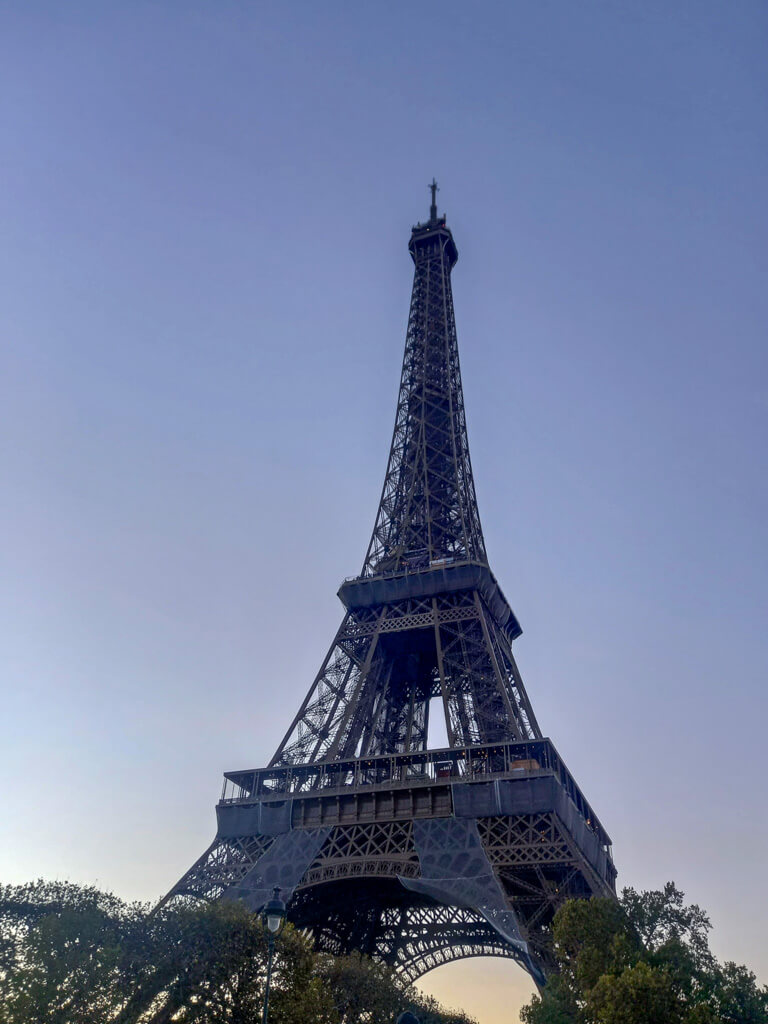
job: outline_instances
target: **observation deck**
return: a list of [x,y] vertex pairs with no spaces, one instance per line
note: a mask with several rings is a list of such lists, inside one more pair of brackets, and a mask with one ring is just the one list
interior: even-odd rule
[[402,819],[444,817],[476,818],[544,813],[556,814],[587,861],[604,882],[612,886],[616,873],[611,854],[611,840],[549,739],[376,756],[346,761],[329,761],[225,773],[225,783],[217,810],[219,838],[227,838],[254,833],[277,834],[285,830]]
[[468,590],[477,590],[483,598],[495,620],[511,642],[520,636],[522,629],[495,577],[488,566],[482,562],[441,559],[424,566],[392,572],[346,579],[339,589],[338,596],[348,610],[388,604],[411,598],[421,598]]
[[416,224],[413,228],[409,247],[409,251],[415,263],[420,253],[428,255],[440,250],[444,250],[449,269],[454,267],[458,259],[458,251],[451,232],[447,226],[445,216],[439,218],[435,216],[429,222]]

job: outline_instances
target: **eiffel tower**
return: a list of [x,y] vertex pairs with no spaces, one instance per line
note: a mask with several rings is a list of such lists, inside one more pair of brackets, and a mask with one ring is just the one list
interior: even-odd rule
[[[239,899],[257,911],[279,885],[292,923],[311,934],[317,948],[337,954],[358,950],[388,963],[410,982],[440,964],[471,955],[512,957],[541,985],[552,967],[549,927],[556,909],[566,898],[614,895],[615,875],[610,840],[549,738],[543,738],[511,649],[522,629],[490,568],[481,528],[469,452],[450,276],[459,255],[445,216],[438,217],[434,179],[429,220],[413,227],[409,247],[415,270],[393,437],[374,529],[360,574],[340,585],[343,621],[305,699],[267,768],[226,772],[213,843],[164,899]],[[449,746],[429,750],[429,716],[443,716]]]

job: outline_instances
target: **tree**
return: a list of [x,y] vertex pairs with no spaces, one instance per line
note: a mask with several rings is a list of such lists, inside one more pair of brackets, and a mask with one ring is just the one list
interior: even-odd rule
[[[0,890],[0,1016],[1,1024],[139,1024],[163,1024],[171,1020],[188,1024],[244,1024],[258,1019],[263,999],[268,945],[260,920],[241,904],[226,902],[177,907],[153,914],[147,905],[127,905],[115,897],[92,888],[42,881],[19,887],[5,887]],[[328,988],[315,971],[315,958],[308,941],[288,926],[282,935],[275,957],[271,1019],[275,1024],[298,1024],[309,1020],[332,1024],[332,1002]]]
[[682,1021],[682,1008],[671,979],[666,971],[654,968],[641,960],[633,966],[627,967],[619,974],[607,973],[600,976],[591,990],[585,1004],[585,1017],[596,1024],[677,1024]]
[[342,1024],[364,1024],[371,1020],[394,1021],[401,1012],[410,1009],[415,997],[415,993],[396,984],[390,969],[357,953],[351,955],[336,957],[324,955],[319,958],[320,972],[332,995],[335,1020]]
[[41,881],[24,886],[0,887],[0,1022],[35,1021],[44,1024],[88,1024],[102,1016],[105,1020],[120,1000],[119,985],[128,964],[137,962],[136,926],[143,913],[140,907],[128,907],[119,900],[92,887],[80,887],[65,883]]
[[336,1024],[393,1024],[401,1012],[411,1010],[422,1024],[476,1024],[462,1012],[446,1011],[435,999],[422,995],[412,986],[404,986],[396,977],[390,968],[358,953],[349,955],[337,957],[322,954],[319,958],[319,973],[328,985],[332,996],[334,1013],[333,1019]]
[[[268,947],[261,920],[239,902],[180,904],[155,913],[148,905],[126,903],[94,888],[41,881],[24,886],[0,887],[0,1024],[247,1024],[259,1020],[263,1001]],[[390,1024],[403,1009],[413,1009],[424,1024],[473,1024],[465,1015],[449,1013],[398,981],[389,969],[359,955],[338,958],[315,954],[308,939],[287,925],[277,941],[270,1004],[270,1024]]]
[[553,923],[553,938],[555,954],[560,965],[561,988],[573,1001],[578,1000],[580,993],[590,990],[605,972],[632,964],[639,955],[640,947],[637,937],[623,909],[616,901],[605,898],[597,898],[589,901],[569,900],[559,911]]
[[768,988],[758,988],[754,974],[734,964],[719,965],[709,949],[708,935],[711,925],[705,912],[696,905],[684,905],[684,894],[671,882],[659,891],[638,892],[631,888],[624,889],[620,900],[567,901],[556,913],[553,924],[553,948],[559,970],[520,1015],[525,1024],[768,1024]]
[[759,988],[754,974],[745,967],[731,962],[727,962],[722,966],[717,966],[713,973],[712,986],[709,1002],[715,1014],[715,1019],[726,1024],[764,1024],[768,1019],[768,987]]

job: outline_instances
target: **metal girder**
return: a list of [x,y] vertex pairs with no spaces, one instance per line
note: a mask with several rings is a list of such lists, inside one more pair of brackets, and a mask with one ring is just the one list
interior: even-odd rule
[[442,694],[449,738],[456,746],[510,739],[532,739],[542,736],[505,635],[477,589],[417,598],[352,610],[345,617],[313,687],[271,764],[303,763],[368,754],[426,749],[429,700]]
[[394,430],[380,503],[362,575],[401,569],[419,559],[427,563],[444,558],[462,558],[487,561],[470,462],[450,275],[456,254],[452,238],[444,223],[432,231],[414,232],[411,247],[415,271]]
[[225,891],[239,882],[267,851],[272,844],[274,837],[259,834],[222,839],[217,837],[205,852],[161,901],[158,908],[172,900],[187,899],[210,901],[219,899]]

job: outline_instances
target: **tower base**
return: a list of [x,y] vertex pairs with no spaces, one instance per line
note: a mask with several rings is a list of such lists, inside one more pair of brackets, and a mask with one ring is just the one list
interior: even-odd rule
[[288,903],[288,920],[311,933],[318,948],[338,955],[357,950],[389,964],[410,982],[440,964],[468,956],[493,955],[516,959],[540,985],[550,971],[549,927],[556,910],[567,898],[614,895],[616,875],[608,838],[549,739],[226,773],[223,797],[217,807],[218,829],[214,843],[165,898],[240,899],[258,911],[277,885]]

